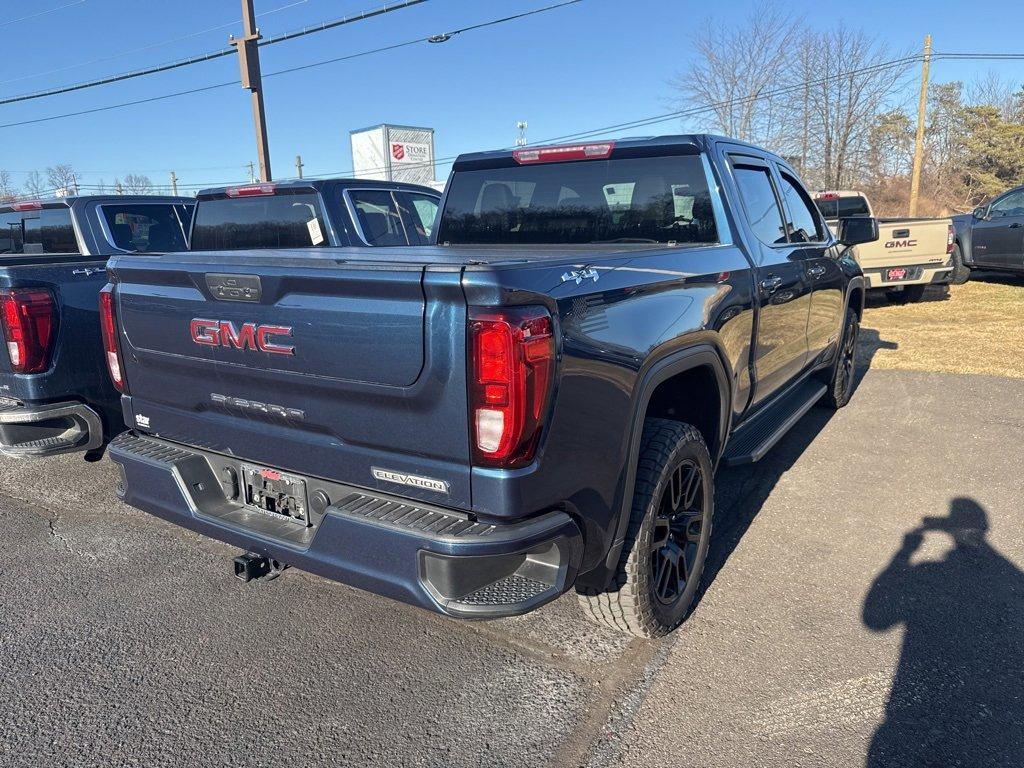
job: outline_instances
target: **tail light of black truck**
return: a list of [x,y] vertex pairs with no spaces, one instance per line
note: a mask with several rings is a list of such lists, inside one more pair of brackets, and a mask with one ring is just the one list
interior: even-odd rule
[[9,289],[0,291],[0,318],[12,371],[19,374],[30,374],[39,373],[48,369],[56,336],[57,324],[56,305],[52,293],[45,289]]
[[553,323],[547,311],[540,307],[475,308],[469,310],[470,379],[469,384],[474,464],[505,468],[521,467],[533,460],[550,396],[555,358]]
[[104,350],[104,355],[111,380],[115,388],[123,394],[127,393],[124,377],[124,372],[117,335],[116,321],[112,288],[109,284],[101,290],[99,297],[100,317]]

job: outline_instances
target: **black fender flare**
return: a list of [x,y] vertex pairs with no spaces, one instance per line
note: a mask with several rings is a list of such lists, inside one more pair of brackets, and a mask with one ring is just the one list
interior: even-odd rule
[[658,385],[678,374],[701,367],[710,367],[714,373],[717,381],[720,400],[720,419],[717,449],[712,457],[712,465],[716,466],[726,441],[732,419],[732,382],[727,373],[727,367],[718,349],[711,343],[701,343],[673,352],[649,364],[641,374],[634,392],[623,496],[613,538],[605,559],[605,566],[614,573],[624,541],[632,505],[644,418],[650,400]]
[[860,305],[857,308],[859,317],[863,317],[863,313],[868,289],[866,280],[861,274],[850,278],[846,291],[844,312],[840,321],[841,322],[840,333],[842,333],[843,326],[845,325],[846,312],[850,309],[850,304],[854,290],[860,289],[861,293]]

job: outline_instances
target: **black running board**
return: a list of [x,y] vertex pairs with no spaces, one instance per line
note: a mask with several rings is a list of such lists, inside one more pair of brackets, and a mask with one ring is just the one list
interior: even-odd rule
[[816,380],[806,380],[784,396],[780,401],[769,406],[767,410],[739,429],[728,442],[721,462],[727,466],[735,466],[757,462],[814,406],[827,391],[826,385]]

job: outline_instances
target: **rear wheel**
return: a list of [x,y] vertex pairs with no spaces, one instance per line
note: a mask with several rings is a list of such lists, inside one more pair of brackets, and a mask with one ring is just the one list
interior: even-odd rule
[[962,285],[969,281],[971,272],[970,268],[964,263],[959,244],[955,244],[951,255],[951,259],[953,266],[953,270],[951,274],[951,284],[956,285]]
[[639,637],[652,638],[667,634],[684,620],[693,602],[704,568],[712,529],[714,485],[710,455],[700,432],[691,425],[664,419],[647,419],[644,425],[631,516],[616,574],[606,591],[579,593],[580,603],[588,617],[596,622]]

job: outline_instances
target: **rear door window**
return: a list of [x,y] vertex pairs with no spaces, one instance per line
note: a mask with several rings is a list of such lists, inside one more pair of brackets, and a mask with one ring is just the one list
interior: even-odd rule
[[278,189],[274,195],[232,198],[220,194],[211,198],[202,198],[197,202],[190,246],[192,250],[282,249],[291,248],[302,248],[327,245],[327,227],[322,212],[319,196],[315,191],[302,189],[295,192]]
[[0,253],[17,254],[77,254],[79,250],[69,208],[62,207],[16,212],[0,213]]
[[768,245],[787,243],[783,217],[774,190],[769,169],[758,165],[745,165],[737,163],[733,167],[734,173],[748,221],[758,239]]
[[107,237],[111,245],[122,250],[132,252],[173,252],[187,250],[182,218],[185,206],[169,204],[148,203],[131,205],[113,204],[103,204],[99,206]]
[[399,207],[391,192],[387,190],[349,190],[347,194],[352,203],[359,228],[365,242],[373,246],[396,246],[409,244]]

